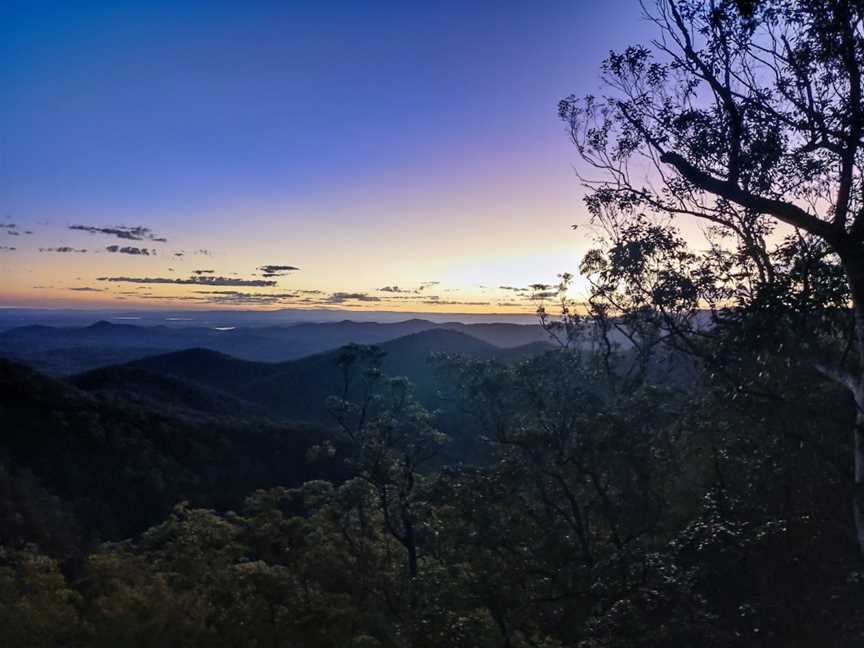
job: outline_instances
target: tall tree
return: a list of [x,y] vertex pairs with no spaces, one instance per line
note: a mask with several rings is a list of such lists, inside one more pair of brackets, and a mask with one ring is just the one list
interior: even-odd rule
[[378,347],[355,345],[344,347],[336,361],[344,375],[343,395],[347,396],[354,381],[362,383],[357,400],[333,396],[328,399],[328,409],[338,424],[352,453],[350,462],[360,478],[366,481],[375,491],[387,531],[403,546],[406,553],[406,571],[412,582],[418,575],[418,546],[417,493],[421,468],[435,457],[448,437],[436,430],[434,416],[415,400],[410,383],[404,378],[386,378],[380,369],[385,354]]
[[[610,279],[623,280],[608,268],[617,262],[637,274],[642,269],[633,254],[647,251],[652,260],[653,285],[630,283],[629,298],[635,288],[646,292],[642,300],[662,307],[663,299],[687,303],[692,311],[708,302],[727,313],[774,295],[774,304],[816,304],[815,313],[835,305],[841,322],[844,312],[852,314],[849,339],[844,341],[841,326],[822,334],[838,351],[833,363],[818,362],[820,371],[848,388],[857,410],[853,433],[855,487],[853,509],[858,545],[864,554],[864,178],[862,82],[864,59],[864,4],[859,0],[767,0],[746,4],[724,0],[659,0],[645,13],[658,30],[650,46],[635,46],[609,56],[603,67],[607,96],[564,99],[559,108],[582,157],[600,173],[587,181],[589,210],[616,232],[615,258],[590,259],[586,269],[601,278],[608,298]],[[681,243],[657,217],[696,218],[708,223],[714,264],[708,274],[700,260],[680,253]]]

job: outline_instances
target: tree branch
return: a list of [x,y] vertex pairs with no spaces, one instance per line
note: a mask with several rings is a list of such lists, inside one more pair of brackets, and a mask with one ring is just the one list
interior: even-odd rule
[[829,223],[820,219],[794,204],[774,199],[762,197],[745,190],[736,184],[713,176],[697,168],[678,153],[668,151],[662,153],[660,157],[661,161],[674,167],[680,175],[701,190],[710,192],[755,212],[770,215],[781,221],[819,237],[829,243],[836,244],[843,236],[843,232]]

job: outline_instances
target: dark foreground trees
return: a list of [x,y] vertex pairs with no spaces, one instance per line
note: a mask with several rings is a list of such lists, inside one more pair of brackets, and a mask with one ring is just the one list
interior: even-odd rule
[[469,432],[480,437],[484,460],[468,465],[423,464],[442,439],[435,415],[415,404],[404,381],[393,381],[376,372],[374,358],[358,348],[364,397],[331,402],[353,440],[346,445],[323,445],[307,454],[310,461],[346,461],[356,476],[338,483],[311,480],[301,487],[257,490],[232,511],[207,510],[180,503],[164,520],[133,539],[87,547],[86,557],[71,562],[53,536],[76,522],[71,517],[41,514],[57,507],[35,478],[6,473],[0,485],[2,519],[19,521],[13,542],[0,549],[0,644],[14,646],[122,646],[480,648],[567,648],[701,646],[856,646],[864,634],[864,579],[845,504],[852,493],[844,462],[849,449],[835,442],[851,416],[839,388],[796,365],[777,375],[782,401],[769,401],[745,392],[730,401],[729,392],[746,375],[757,386],[765,366],[753,358],[737,367],[736,381],[683,371],[671,358],[625,380],[606,368],[630,366],[633,350],[618,348],[607,354],[564,349],[514,364],[449,359],[442,363],[442,406],[466,414],[451,436]]
[[[761,348],[736,348],[733,353],[777,351],[778,341],[795,361],[803,357],[849,391],[858,411],[853,427],[854,511],[858,542],[864,553],[864,209],[862,73],[864,62],[864,5],[854,0],[764,0],[753,3],[693,0],[660,0],[646,12],[658,29],[655,42],[611,54],[603,67],[607,96],[564,99],[559,109],[583,158],[598,172],[585,180],[592,190],[587,200],[594,216],[605,223],[612,239],[606,253],[589,256],[584,269],[596,279],[594,304],[624,311],[642,307],[659,312],[669,331],[679,334],[688,322],[680,313],[710,305],[717,325],[746,316],[764,316],[741,340],[753,342],[762,327]],[[707,229],[709,252],[696,256],[686,253],[669,224],[675,218],[700,220]]]

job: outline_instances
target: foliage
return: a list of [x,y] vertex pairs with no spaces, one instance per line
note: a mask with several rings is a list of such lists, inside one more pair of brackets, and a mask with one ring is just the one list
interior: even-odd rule
[[[0,611],[5,644],[47,646],[230,646],[527,647],[855,645],[864,625],[859,604],[864,582],[845,506],[851,487],[846,471],[847,444],[840,435],[852,415],[840,389],[776,355],[741,361],[736,379],[748,376],[748,389],[706,371],[693,382],[655,381],[650,371],[622,386],[620,374],[608,374],[601,354],[570,347],[517,363],[443,358],[439,374],[482,438],[483,462],[440,466],[434,456],[443,438],[432,415],[412,400],[410,384],[381,375],[373,348],[346,348],[347,378],[363,399],[330,401],[345,436],[321,441],[309,454],[349,463],[354,478],[256,490],[232,510],[222,512],[179,502],[163,520],[132,540],[102,544],[81,560],[61,562],[45,553],[66,552],[65,544],[46,542],[46,529],[74,534],[75,518],[62,510],[40,518],[32,509],[59,507],[35,481],[16,480],[10,506],[44,522],[20,526],[6,536],[0,567]],[[626,367],[627,349],[613,351],[612,367]],[[764,370],[780,362],[785,371]]]

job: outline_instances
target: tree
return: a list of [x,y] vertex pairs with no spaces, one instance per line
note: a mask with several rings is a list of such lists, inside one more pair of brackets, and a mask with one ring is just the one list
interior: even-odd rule
[[29,551],[12,551],[0,546],[0,644],[10,646],[32,646],[36,648],[65,645],[76,635],[78,616],[76,606],[80,601],[80,596],[69,584],[60,569],[58,561]]
[[567,646],[586,636],[588,620],[602,617],[644,583],[646,557],[663,544],[663,532],[673,525],[674,510],[683,500],[673,491],[678,472],[674,448],[686,405],[674,392],[631,380],[627,390],[614,389],[615,377],[606,374],[603,358],[575,348],[553,351],[519,363],[453,360],[448,365],[450,382],[490,444],[491,461],[485,467],[443,470],[439,483],[446,485],[436,517],[448,523],[434,537],[443,545],[453,543],[446,564],[468,563],[472,575],[468,588],[496,622],[506,646],[535,645],[538,637],[560,638]]
[[[854,478],[853,512],[859,549],[864,553],[864,177],[862,79],[864,60],[864,4],[851,0],[768,0],[746,4],[746,12],[729,0],[660,0],[647,14],[659,32],[651,47],[635,46],[609,56],[602,69],[609,94],[604,97],[566,98],[559,107],[582,158],[601,174],[589,180],[588,210],[613,233],[608,253],[589,256],[583,269],[593,276],[601,303],[614,306],[623,295],[625,306],[642,306],[665,319],[671,332],[680,332],[682,313],[691,315],[708,304],[718,322],[751,309],[767,314],[808,314],[806,336],[792,330],[789,318],[778,328],[784,336],[796,333],[798,347],[817,350],[812,363],[848,390],[857,409],[853,430]],[[704,255],[687,255],[667,217],[695,218],[707,223],[710,248]],[[639,281],[647,270],[653,282]]]
[[[406,566],[408,577],[413,580],[418,576],[417,504],[416,495],[421,477],[418,472],[436,456],[448,438],[436,429],[433,415],[414,399],[410,383],[404,378],[386,378],[380,369],[384,354],[375,346],[348,345],[337,358],[337,365],[342,369],[344,382],[343,397],[328,398],[328,408],[340,427],[352,451],[351,463],[359,477],[367,482],[375,491],[387,530],[403,547],[406,553]],[[356,371],[360,372],[360,394],[356,401],[346,400]]]

